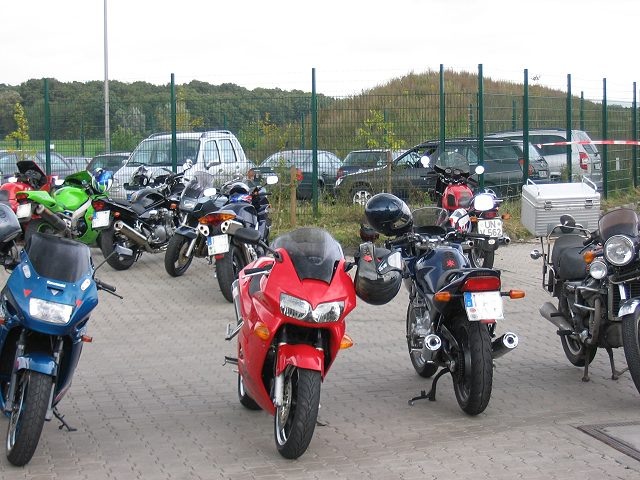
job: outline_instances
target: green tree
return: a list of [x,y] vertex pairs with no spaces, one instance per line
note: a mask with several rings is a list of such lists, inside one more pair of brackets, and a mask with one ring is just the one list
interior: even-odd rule
[[16,103],[14,107],[14,117],[15,123],[17,128],[6,136],[6,140],[14,140],[16,143],[16,147],[20,148],[23,143],[29,140],[29,134],[28,132],[29,128],[28,123],[23,106],[19,103]]
[[394,126],[392,122],[385,122],[383,112],[376,110],[370,110],[369,115],[364,121],[364,126],[357,129],[356,134],[356,143],[364,145],[367,149],[382,148],[397,149],[402,148],[404,142],[396,138],[394,130]]

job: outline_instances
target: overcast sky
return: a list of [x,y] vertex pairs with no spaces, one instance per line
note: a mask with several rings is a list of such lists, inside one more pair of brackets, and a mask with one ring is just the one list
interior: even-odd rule
[[[167,85],[173,72],[177,85],[196,79],[214,84],[233,83],[252,89],[256,87],[311,90],[311,70],[315,67],[317,92],[332,95],[353,95],[412,72],[438,71],[441,63],[448,69],[476,72],[482,63],[484,77],[522,82],[527,67],[531,85],[541,84],[566,90],[567,74],[572,75],[572,93],[584,91],[587,98],[602,98],[603,78],[607,79],[607,99],[631,101],[634,81],[640,85],[639,40],[640,0],[328,0],[316,1],[294,0],[172,0],[107,0],[108,50],[108,79],[126,82],[143,81]],[[15,85],[32,78],[53,78],[66,81],[104,80],[104,0],[3,0],[0,9],[0,83]]]

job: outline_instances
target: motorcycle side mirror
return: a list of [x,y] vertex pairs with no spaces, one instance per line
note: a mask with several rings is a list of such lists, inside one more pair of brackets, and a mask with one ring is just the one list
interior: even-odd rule
[[279,182],[279,177],[276,175],[271,175],[266,177],[266,181],[267,185],[273,185]]
[[421,157],[420,162],[421,165],[426,168],[430,165],[430,157],[426,155],[425,155]]
[[217,194],[217,189],[213,187],[209,187],[211,188],[207,188],[203,191],[203,195],[207,197],[213,196]]
[[487,193],[483,193],[475,196],[473,202],[473,206],[475,210],[480,211],[486,211],[491,210],[494,206],[494,199],[492,195]]
[[474,170],[475,174],[480,175],[484,173],[485,169],[483,165],[477,165]]

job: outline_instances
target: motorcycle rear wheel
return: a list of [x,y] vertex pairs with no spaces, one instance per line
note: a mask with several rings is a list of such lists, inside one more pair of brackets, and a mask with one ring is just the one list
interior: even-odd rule
[[10,416],[6,441],[6,453],[8,461],[16,466],[22,466],[28,463],[34,454],[40,438],[43,427],[51,393],[52,381],[51,377],[35,371],[22,371],[17,378],[17,386],[14,401],[14,406]]
[[283,406],[276,408],[274,423],[275,440],[278,451],[284,458],[293,459],[298,458],[307,450],[314,432],[318,413],[320,399],[321,379],[321,372],[289,366],[285,372]]
[[246,408],[250,410],[261,410],[261,407],[246,393],[241,375],[238,373],[238,395],[240,403]]
[[185,254],[191,242],[191,239],[182,235],[176,233],[169,240],[165,254],[164,262],[167,273],[173,277],[177,277],[183,275],[189,267],[193,259],[193,252],[188,258]]
[[130,268],[136,260],[136,250],[134,247],[132,256],[125,256],[116,254],[112,255],[111,254],[114,250],[114,248],[117,243],[121,243],[126,246],[126,240],[118,234],[118,239],[116,239],[116,231],[112,228],[103,231],[100,236],[100,244],[101,250],[108,264],[116,270],[125,270]]
[[485,410],[490,400],[492,390],[493,370],[493,361],[491,347],[491,339],[486,325],[476,322],[469,322],[465,314],[459,314],[454,320],[454,336],[462,350],[458,352],[457,370],[452,373],[455,395],[460,408],[469,415],[477,415]]
[[246,263],[239,247],[238,247],[232,243],[229,246],[229,250],[220,260],[216,260],[216,273],[220,289],[223,296],[228,302],[233,302],[232,287],[233,281],[238,278],[239,271],[246,266]]
[[493,268],[495,255],[495,251],[487,251],[482,249],[478,247],[474,247],[469,250],[469,259],[472,267],[477,268]]
[[584,367],[588,351],[588,362],[590,365],[596,355],[597,349],[595,347],[588,349],[584,343],[574,339],[567,335],[563,335],[561,338],[561,343],[565,354],[570,363],[578,367]]
[[433,376],[439,368],[436,364],[428,363],[418,354],[412,354],[411,349],[418,346],[413,344],[412,339],[412,334],[413,328],[416,322],[415,311],[410,302],[407,310],[406,333],[409,354],[411,362],[416,372],[423,378],[429,378]]
[[622,324],[623,347],[628,367],[634,383],[639,393],[640,391],[640,314],[637,310],[633,314],[623,317]]

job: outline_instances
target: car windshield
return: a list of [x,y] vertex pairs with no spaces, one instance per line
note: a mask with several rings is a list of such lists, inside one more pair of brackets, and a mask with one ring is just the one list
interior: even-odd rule
[[306,227],[294,230],[275,239],[272,246],[275,249],[281,248],[287,251],[300,280],[309,279],[315,279],[330,283],[333,277],[337,264],[343,257],[343,252],[339,243],[325,230],[313,227]]
[[[127,166],[172,166],[171,151],[171,139],[166,138],[152,138],[143,141],[136,149],[131,156]],[[177,165],[180,166],[185,163],[186,159],[191,159],[192,161],[196,159],[199,146],[199,139],[177,139]]]

